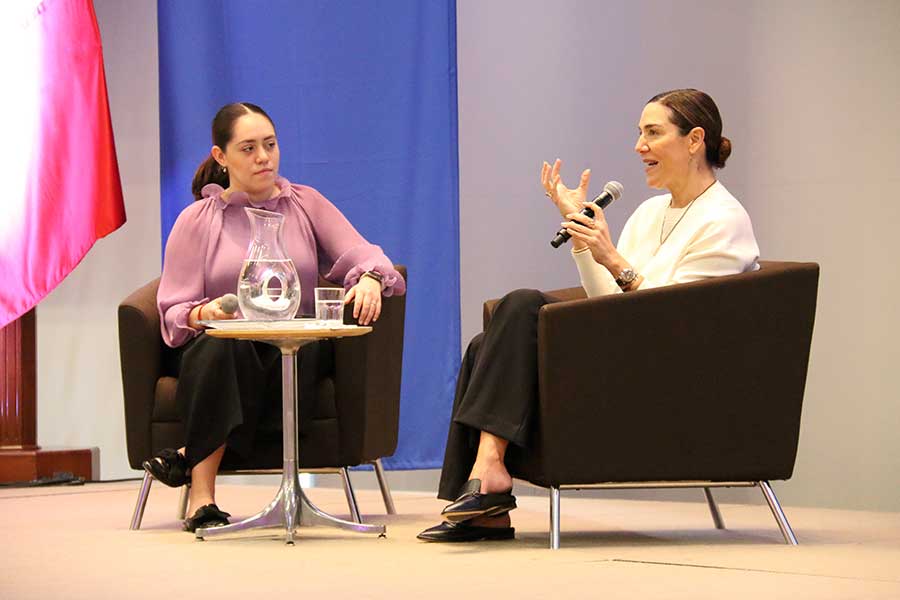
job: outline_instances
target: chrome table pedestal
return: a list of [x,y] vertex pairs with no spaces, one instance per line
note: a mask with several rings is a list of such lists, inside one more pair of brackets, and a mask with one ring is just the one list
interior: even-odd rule
[[259,513],[242,521],[223,526],[196,529],[196,537],[201,540],[260,528],[283,528],[286,543],[293,545],[297,527],[323,525],[357,532],[384,535],[386,531],[385,525],[370,525],[343,520],[322,511],[309,501],[303,491],[299,481],[297,465],[297,372],[296,356],[300,346],[324,338],[362,335],[371,331],[371,327],[359,327],[311,329],[307,328],[278,332],[245,330],[209,329],[206,333],[215,337],[224,337],[262,341],[278,346],[282,353],[283,445],[283,468],[281,485],[273,500]]

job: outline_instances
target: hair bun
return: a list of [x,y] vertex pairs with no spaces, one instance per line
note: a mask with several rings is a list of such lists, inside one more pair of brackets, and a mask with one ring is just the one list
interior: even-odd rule
[[722,135],[719,146],[717,159],[715,167],[719,168],[723,168],[732,151],[732,145],[730,139]]

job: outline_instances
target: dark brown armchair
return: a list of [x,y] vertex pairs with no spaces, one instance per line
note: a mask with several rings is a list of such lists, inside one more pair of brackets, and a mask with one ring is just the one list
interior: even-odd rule
[[[337,472],[341,474],[352,518],[361,522],[347,467],[364,464],[373,464],[388,514],[396,512],[379,458],[392,455],[397,446],[405,306],[405,296],[394,296],[384,299],[381,315],[372,332],[365,336],[335,340],[335,377],[319,383],[317,402],[312,415],[303,415],[304,429],[299,448],[299,469],[305,472]],[[126,298],[118,308],[119,342],[124,395],[128,460],[132,468],[142,470],[141,462],[165,447],[177,448],[183,445],[183,429],[175,403],[176,378],[172,376],[170,349],[162,342],[156,297],[159,279],[141,287]],[[271,435],[260,435],[252,456],[245,464],[237,464],[226,454],[219,472],[280,472],[282,463],[281,433],[270,431]],[[146,473],[131,522],[131,529],[139,529],[152,480]],[[188,498],[184,487],[178,517],[183,518]],[[352,322],[352,308],[348,307],[345,322]],[[406,268],[398,265],[397,269],[406,279]],[[334,285],[321,280],[320,285]]]
[[[768,481],[791,478],[797,450],[802,406],[815,313],[819,269],[817,263],[765,262],[759,271],[667,287],[586,299],[581,287],[547,292],[563,301],[542,307],[538,327],[540,407],[536,430],[528,450],[510,445],[506,462],[513,476],[551,490],[551,549],[559,546],[560,490],[589,488],[703,487],[716,527],[725,527],[710,490],[714,487],[760,487],[788,544],[798,543]],[[485,324],[489,320],[493,302],[485,303]]]

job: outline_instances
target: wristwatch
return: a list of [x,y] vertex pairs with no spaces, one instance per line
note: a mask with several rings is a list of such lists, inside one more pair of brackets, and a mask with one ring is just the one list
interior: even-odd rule
[[638,275],[632,268],[624,268],[620,273],[615,279],[616,284],[622,289],[626,289],[637,279]]
[[363,273],[360,277],[369,277],[377,281],[383,287],[384,276],[380,273],[374,270],[370,270]]

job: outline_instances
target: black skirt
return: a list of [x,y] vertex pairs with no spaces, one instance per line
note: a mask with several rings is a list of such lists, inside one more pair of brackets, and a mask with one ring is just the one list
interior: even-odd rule
[[[206,335],[200,335],[177,349],[175,357],[178,380],[176,404],[184,426],[187,464],[193,467],[224,444],[231,458],[230,462],[240,465],[250,459],[257,436],[263,433],[280,436],[282,405],[281,351],[276,347],[265,343],[243,340],[216,338]],[[329,339],[304,345],[297,354],[299,376],[297,384],[299,395],[298,413],[301,437],[303,432],[303,415],[312,415],[318,381],[334,373],[333,345]]]

